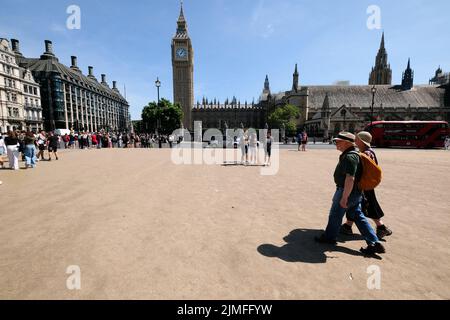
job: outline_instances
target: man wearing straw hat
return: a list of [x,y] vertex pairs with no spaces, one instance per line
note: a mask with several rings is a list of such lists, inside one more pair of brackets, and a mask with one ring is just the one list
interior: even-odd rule
[[[384,212],[379,204],[375,194],[375,190],[368,190],[363,192],[363,199],[362,204],[363,210],[366,216],[374,221],[377,227],[377,235],[379,239],[392,235],[392,231],[386,227],[383,221],[381,220],[384,216]],[[362,131],[357,134],[356,139],[356,144],[360,152],[364,153],[368,156],[378,164],[378,160],[375,153],[371,147],[372,135],[368,132]],[[352,227],[353,223],[353,219],[347,215],[347,221],[342,225],[341,229],[341,233],[349,235],[353,234]]]
[[355,183],[356,177],[361,174],[361,168],[359,155],[355,151],[355,135],[348,132],[340,132],[337,138],[333,139],[336,145],[337,150],[342,152],[337,166],[334,173],[334,179],[337,188],[332,201],[332,206],[330,210],[328,223],[325,231],[320,237],[316,237],[315,240],[320,243],[335,244],[342,222],[343,218],[346,213],[354,220],[361,234],[365,239],[368,245],[368,248],[361,248],[361,252],[368,255],[372,255],[378,253],[385,253],[385,249],[366,218],[361,209],[362,194]]

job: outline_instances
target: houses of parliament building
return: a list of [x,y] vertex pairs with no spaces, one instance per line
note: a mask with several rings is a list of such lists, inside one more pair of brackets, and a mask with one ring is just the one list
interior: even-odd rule
[[[204,98],[201,102],[194,103],[193,77],[194,67],[194,51],[187,29],[187,25],[182,6],[176,32],[172,40],[172,56],[174,101],[182,106],[184,114],[183,126],[192,130],[194,121],[202,121],[203,128],[217,128],[221,129],[247,127],[264,128],[268,121],[268,117],[276,108],[288,104],[296,106],[299,110],[300,116],[297,120],[298,129],[305,129],[314,136],[333,135],[343,130],[352,131],[361,130],[371,120],[450,120],[450,76],[439,68],[428,85],[414,85],[414,73],[409,59],[402,77],[402,84],[392,85],[392,70],[388,61],[384,32],[374,66],[369,75],[368,85],[339,85],[319,86],[301,85],[298,66],[295,65],[292,77],[292,87],[286,91],[275,93],[271,91],[269,79],[267,75],[258,102],[242,102],[234,98],[230,101],[221,102]],[[372,100],[374,92],[374,105],[372,111]]]

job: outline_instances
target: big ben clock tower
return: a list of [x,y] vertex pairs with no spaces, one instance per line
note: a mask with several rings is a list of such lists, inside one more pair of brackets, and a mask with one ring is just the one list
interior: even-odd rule
[[172,56],[173,78],[174,103],[178,103],[181,105],[184,115],[183,122],[184,128],[189,129],[193,127],[191,114],[194,103],[193,78],[193,48],[188,34],[186,22],[183,11],[183,6],[181,3],[181,8],[180,15],[177,22],[177,30],[175,35],[172,40]]

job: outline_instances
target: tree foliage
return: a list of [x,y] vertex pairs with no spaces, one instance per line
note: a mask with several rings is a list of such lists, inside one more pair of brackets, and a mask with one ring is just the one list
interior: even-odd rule
[[300,116],[300,113],[297,107],[287,104],[278,108],[271,113],[268,118],[270,127],[280,129],[284,127],[287,135],[295,135],[297,128],[297,120]]
[[166,134],[170,134],[175,130],[181,128],[181,124],[183,117],[183,112],[181,106],[178,104],[172,104],[169,100],[165,99],[161,99],[159,103],[152,102],[143,108],[142,115],[142,127],[145,132],[151,133],[156,131],[156,129],[159,129],[159,133]]

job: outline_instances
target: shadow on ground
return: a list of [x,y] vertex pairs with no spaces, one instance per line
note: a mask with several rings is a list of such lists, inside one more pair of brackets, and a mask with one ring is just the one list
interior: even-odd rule
[[[319,244],[314,241],[314,237],[319,236],[323,233],[323,230],[303,229],[297,229],[290,232],[291,233],[282,239],[287,243],[281,247],[270,244],[264,244],[258,247],[257,250],[261,255],[272,258],[278,258],[284,261],[289,262],[318,263],[326,263],[327,258],[338,258],[334,256],[325,254],[328,252],[339,252],[355,256],[365,256],[360,252],[344,247],[327,244]],[[346,239],[359,240],[359,237],[355,237],[346,237]],[[373,257],[378,259],[380,257]]]

